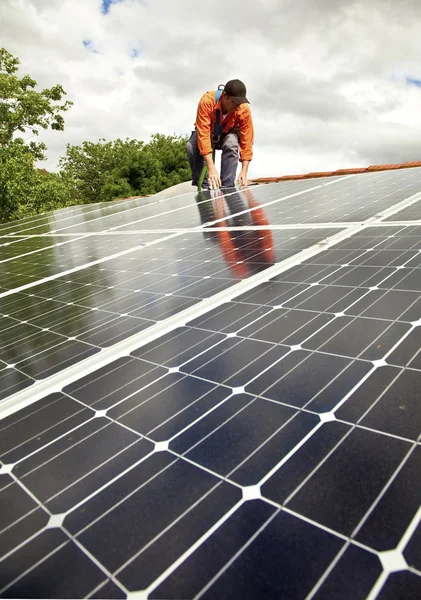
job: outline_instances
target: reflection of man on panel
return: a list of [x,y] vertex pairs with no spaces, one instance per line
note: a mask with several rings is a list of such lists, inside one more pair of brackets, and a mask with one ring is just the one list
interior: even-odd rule
[[[247,176],[249,164],[253,153],[254,132],[251,112],[246,95],[246,86],[239,80],[231,80],[225,86],[218,100],[218,91],[210,91],[205,93],[200,100],[198,107],[195,128],[187,144],[187,152],[192,174],[192,184],[196,187],[204,164],[208,167],[208,181],[204,180],[204,187],[216,188],[223,187],[234,187],[239,159],[242,165],[238,180],[239,185],[247,185]],[[222,150],[221,165],[221,175],[220,177],[212,158],[212,152],[213,148]]]
[[[203,232],[206,238],[217,241],[225,261],[236,278],[246,278],[273,265],[275,261],[275,251],[269,222],[262,207],[254,198],[250,188],[234,193],[225,195],[221,192],[213,191],[209,200],[209,192],[199,192],[196,198],[201,218],[202,224],[217,221],[212,227],[212,231],[208,231],[205,226]],[[250,229],[253,227],[264,227],[261,229]],[[242,228],[248,226],[248,231]]]

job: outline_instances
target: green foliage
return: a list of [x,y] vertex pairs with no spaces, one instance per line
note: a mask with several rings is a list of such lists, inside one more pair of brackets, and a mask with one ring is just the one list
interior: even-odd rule
[[64,178],[58,174],[53,173],[41,172],[34,167],[34,155],[19,137],[6,147],[0,145],[0,222],[5,222],[43,212],[49,211],[76,203],[70,197],[68,184]]
[[[20,62],[18,58],[12,56],[5,48],[0,48],[0,146],[6,146],[11,144],[16,133],[29,131],[38,136],[40,129],[64,130],[64,119],[60,113],[68,110],[73,103],[69,101],[59,104],[66,93],[60,84],[39,92],[34,89],[37,84],[28,74],[21,78],[16,75]],[[43,144],[36,144],[32,141],[31,148],[37,160],[44,158],[45,147]]]
[[66,154],[59,161],[60,172],[56,174],[35,168],[35,161],[45,159],[46,146],[42,143],[31,142],[27,144],[17,134],[22,131],[38,135],[41,129],[64,130],[63,114],[73,103],[62,99],[66,93],[60,85],[40,91],[36,91],[37,82],[28,75],[18,78],[20,60],[1,47],[0,52],[0,223],[74,204],[108,201],[116,197],[141,196],[156,193],[166,188],[190,179],[190,171],[185,147],[186,137],[155,134],[148,143],[132,139],[118,139],[112,142],[101,139],[96,143],[84,141],[81,146],[67,144]]
[[27,145],[22,138],[16,136],[17,132],[30,132],[37,136],[40,129],[64,130],[64,119],[60,113],[67,110],[73,103],[68,101],[59,105],[65,92],[60,85],[39,92],[34,89],[37,84],[29,75],[19,78],[16,74],[19,68],[20,60],[1,47],[0,52],[0,223],[26,216],[55,209],[72,203],[67,180],[60,175],[42,172],[35,168],[35,161],[45,158],[46,145],[42,143],[31,142]]
[[68,145],[65,156],[61,158],[59,164],[61,171],[72,183],[72,195],[86,203],[110,200],[116,197],[153,194],[174,185],[190,179],[190,172],[185,147],[186,137],[155,134],[147,144],[137,140],[130,139],[107,142],[103,138],[97,143],[85,142],[80,146]]
[[80,146],[67,144],[66,155],[60,159],[59,164],[62,173],[71,183],[73,196],[82,200],[87,203],[110,199],[102,193],[104,184],[114,182],[114,179],[110,180],[109,176],[118,166],[129,161],[129,156],[138,153],[141,149],[144,143],[134,140],[123,141],[119,139],[114,142],[108,142],[103,138],[97,143],[85,142]]

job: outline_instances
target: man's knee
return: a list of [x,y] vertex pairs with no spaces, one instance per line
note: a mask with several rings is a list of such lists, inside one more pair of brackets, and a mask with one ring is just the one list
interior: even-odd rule
[[229,151],[233,152],[238,153],[239,147],[239,141],[237,135],[233,133],[228,133],[225,137],[221,145],[221,148],[223,152],[225,151]]

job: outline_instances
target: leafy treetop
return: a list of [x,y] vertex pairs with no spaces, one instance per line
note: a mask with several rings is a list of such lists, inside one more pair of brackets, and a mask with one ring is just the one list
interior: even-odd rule
[[[66,93],[60,84],[39,92],[34,89],[38,83],[27,74],[20,79],[16,73],[19,69],[20,61],[4,48],[0,48],[0,146],[7,146],[11,144],[16,133],[30,130],[34,135],[38,135],[40,129],[64,130],[64,119],[60,113],[67,111],[74,103],[68,100],[63,103],[62,98]],[[32,143],[28,145],[36,158],[41,160],[44,156],[45,145]]]

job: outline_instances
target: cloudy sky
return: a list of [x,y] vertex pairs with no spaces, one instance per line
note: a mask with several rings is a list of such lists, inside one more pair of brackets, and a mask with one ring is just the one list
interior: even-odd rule
[[147,141],[153,133],[186,134],[191,131],[199,98],[203,93],[232,78],[240,78],[246,83],[255,125],[254,158],[249,170],[249,177],[270,176],[421,159],[421,3],[417,0],[215,0],[207,3],[195,0],[0,0],[0,45],[21,59],[21,73],[33,75],[41,88],[61,83],[75,104],[65,116],[65,132],[48,132],[41,137],[48,145],[48,161],[42,165],[53,171],[67,144],[130,137]]

